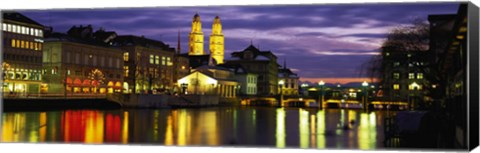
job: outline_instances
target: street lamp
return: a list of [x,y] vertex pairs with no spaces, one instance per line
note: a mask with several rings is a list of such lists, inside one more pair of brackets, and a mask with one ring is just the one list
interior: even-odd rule
[[280,99],[279,103],[280,101],[280,106],[284,105],[283,104],[283,93],[282,89],[285,82],[283,81],[285,80],[281,80],[278,82],[280,89]]
[[368,89],[368,84],[365,80],[362,84],[362,85],[364,88],[364,99],[363,103],[364,101],[363,107],[364,105],[364,110],[367,110],[368,105],[367,107],[368,96],[367,87]]
[[322,97],[319,97],[319,106],[317,106],[321,109],[323,109],[324,94],[324,92],[323,88],[325,84],[326,83],[322,80],[318,83],[320,87],[320,96]]

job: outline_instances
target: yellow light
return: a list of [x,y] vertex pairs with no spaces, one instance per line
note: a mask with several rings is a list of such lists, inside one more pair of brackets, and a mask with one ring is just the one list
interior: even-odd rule
[[285,123],[285,110],[282,108],[278,108],[276,111],[277,120],[276,123],[276,147],[281,148],[285,148],[286,144],[285,140],[286,136]]
[[317,130],[316,134],[317,138],[317,147],[318,149],[322,149],[325,148],[326,143],[325,138],[325,112],[322,110],[321,110],[317,112]]
[[463,35],[457,35],[456,38],[461,40],[465,38],[464,37]]
[[299,111],[299,125],[300,143],[300,147],[303,148],[308,148],[309,144],[309,139],[308,139],[310,135],[309,130],[309,121],[308,123],[309,117],[309,112],[305,110],[301,109]]
[[284,85],[284,80],[281,80],[277,83],[280,85]]
[[123,144],[127,144],[128,142],[128,127],[129,117],[128,119],[129,115],[127,114],[130,114],[126,111],[125,110],[123,117],[124,117],[123,120],[124,118],[123,122],[122,135],[122,142]]

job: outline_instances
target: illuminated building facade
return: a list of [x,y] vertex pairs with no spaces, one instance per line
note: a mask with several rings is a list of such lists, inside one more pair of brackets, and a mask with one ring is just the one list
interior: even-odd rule
[[295,96],[299,95],[299,78],[297,74],[292,72],[289,68],[286,67],[286,62],[284,62],[284,66],[278,70],[278,79],[279,81],[283,81],[284,85],[283,86],[279,86],[279,92],[282,92],[282,95],[289,96]]
[[226,64],[238,64],[245,68],[248,72],[253,73],[258,75],[257,80],[257,95],[276,95],[278,92],[278,69],[279,65],[277,63],[277,57],[270,51],[261,51],[253,45],[251,45],[242,51],[236,52],[231,53],[231,59],[226,60]]
[[189,50],[188,54],[191,55],[204,55],[204,36],[202,30],[202,26],[199,14],[198,13],[194,15],[192,23],[192,29],[189,36]]
[[220,19],[218,16],[216,16],[213,23],[212,28],[212,32],[210,36],[210,52],[212,56],[218,64],[220,64],[224,63],[224,36],[222,32],[222,27]]
[[257,95],[257,79],[258,75],[254,73],[249,72],[244,68],[240,65],[238,64],[232,65],[234,64],[220,64],[219,67],[222,67],[230,69],[230,71],[234,72],[234,76],[235,80],[237,80],[240,86],[240,89],[238,94],[241,96],[252,96]]
[[387,98],[384,100],[393,101],[399,101],[416,103],[423,100],[426,91],[424,88],[430,84],[426,77],[425,71],[428,67],[429,63],[429,59],[424,57],[427,57],[429,53],[428,51],[406,51],[400,50],[392,47],[382,48],[385,50],[382,55],[383,57],[383,79],[380,84],[382,87],[382,97]]
[[[43,67],[45,71],[42,81],[47,85],[41,88],[41,92],[47,95],[74,96],[92,95],[119,92],[123,91],[123,69],[122,54],[119,50],[114,48],[108,43],[93,39],[92,26],[80,27],[73,26],[67,34],[59,33],[53,33],[45,38],[45,42],[43,56]],[[76,35],[78,34],[86,34],[84,35]]]
[[235,73],[226,68],[215,66],[204,65],[197,68],[190,74],[178,80],[177,84],[182,85],[182,84],[186,86],[186,92],[189,94],[207,94],[218,95],[222,98],[236,98],[239,86],[238,82],[234,78]]
[[123,53],[124,68],[123,67],[126,84],[124,86],[126,93],[146,93],[150,91],[156,92],[158,90],[171,90],[174,84],[174,60],[175,49],[160,41],[146,38],[142,36],[135,36],[129,35],[127,36],[119,36],[115,38],[113,45],[119,48]]
[[31,96],[39,93],[43,75],[42,64],[43,32],[44,26],[19,13],[13,12],[3,12],[3,21],[1,26],[3,43],[2,48],[3,59],[2,68],[3,81],[2,90],[5,97],[14,96]]

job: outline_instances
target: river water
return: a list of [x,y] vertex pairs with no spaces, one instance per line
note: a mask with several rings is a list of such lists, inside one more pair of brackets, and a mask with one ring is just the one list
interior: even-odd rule
[[135,144],[193,146],[231,146],[254,147],[303,148],[313,148],[372,149],[383,148],[383,119],[388,113],[383,111],[365,112],[358,110],[330,109],[325,110],[294,108],[253,107],[214,107],[216,108],[186,109],[132,109],[110,110],[69,110],[42,112],[7,112],[2,114],[2,142],[63,143],[110,144]]

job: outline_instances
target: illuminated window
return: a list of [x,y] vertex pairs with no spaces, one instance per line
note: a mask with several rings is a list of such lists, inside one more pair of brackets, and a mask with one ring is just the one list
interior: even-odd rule
[[417,79],[423,79],[423,73],[417,73]]
[[400,65],[400,62],[394,62],[394,66],[396,67]]
[[35,34],[33,35],[38,36],[39,36],[39,30],[37,29],[35,29]]
[[34,35],[34,30],[36,29],[31,28],[30,31],[30,35]]
[[25,41],[22,40],[21,43],[21,48],[25,48]]
[[13,47],[17,47],[16,42],[15,38],[14,40],[13,38],[11,41],[11,46]]
[[16,33],[17,31],[17,26],[16,25],[12,25],[12,30],[10,31]]
[[41,30],[39,30],[39,37],[43,37],[43,31]]
[[150,55],[150,61],[149,59],[150,64],[154,64],[154,55]]
[[129,57],[129,53],[127,52],[125,52],[123,58],[125,62],[128,62]]
[[394,90],[399,90],[400,86],[399,84],[394,84],[393,87]]
[[38,45],[39,44],[35,42],[34,45],[35,50],[39,50]]
[[30,42],[30,49],[32,49],[33,51],[34,47],[34,42]]
[[166,65],[166,57],[164,56],[162,56],[162,65]]
[[422,86],[417,84],[410,84],[409,86],[409,90],[422,90]]
[[37,44],[39,45],[39,50],[43,49],[42,48],[42,43]]
[[26,28],[22,26],[21,27],[21,34],[26,34]]
[[411,54],[407,54],[407,57],[411,57],[412,55]]
[[409,79],[414,79],[415,78],[414,73],[409,73]]
[[7,25],[4,23],[2,23],[2,29],[3,31],[7,31]]
[[393,75],[394,79],[399,79],[400,78],[400,74],[398,73],[394,73]]
[[386,52],[386,56],[389,56],[391,54],[388,52]]
[[128,66],[124,66],[124,77],[128,77],[129,71],[129,67]]
[[159,55],[155,56],[155,64],[158,65],[160,64],[159,60],[159,56],[157,56]]
[[174,64],[171,62],[171,58],[169,57],[167,57],[167,64],[168,66],[172,66]]

